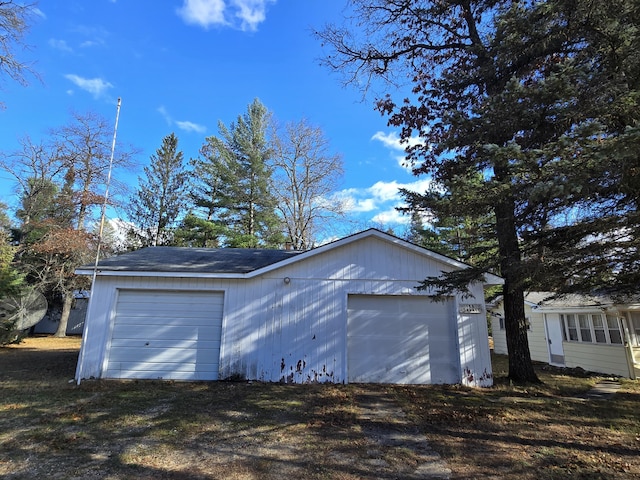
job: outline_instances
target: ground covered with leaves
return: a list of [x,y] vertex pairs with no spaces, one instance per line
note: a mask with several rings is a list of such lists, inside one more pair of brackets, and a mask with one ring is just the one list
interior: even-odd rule
[[378,396],[400,406],[405,416],[401,425],[396,415],[377,417],[376,432],[410,427],[423,433],[451,470],[451,478],[540,479],[617,479],[640,478],[640,382],[623,380],[621,389],[612,400],[586,400],[581,397],[599,378],[552,369],[538,368],[545,385],[527,388],[508,386],[504,380],[505,358],[495,357],[496,388],[476,390],[453,386],[281,385],[277,384],[212,382],[205,383],[86,381],[79,386],[72,382],[79,345],[79,339],[29,338],[23,344],[0,349],[0,477],[9,479],[38,478],[91,479],[151,478],[180,479],[278,479],[285,478],[328,479],[421,478],[414,473],[420,460],[414,449],[401,445],[376,442],[358,401],[365,396]]

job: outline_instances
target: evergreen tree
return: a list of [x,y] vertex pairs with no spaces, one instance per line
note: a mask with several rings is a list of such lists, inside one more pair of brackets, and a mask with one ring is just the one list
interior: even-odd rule
[[150,165],[144,167],[145,178],[138,177],[139,186],[131,201],[128,210],[129,216],[136,226],[128,231],[135,243],[141,246],[174,245],[174,231],[187,203],[187,193],[189,174],[185,169],[182,151],[178,151],[178,138],[172,133],[163,138],[162,145],[150,159]]
[[[428,279],[425,283],[448,295],[481,278],[482,271],[491,268],[506,278],[503,291],[510,377],[515,382],[537,381],[530,359],[524,312],[524,290],[544,284],[556,287],[560,292],[574,289],[589,290],[594,286],[637,291],[640,284],[637,199],[638,171],[638,136],[640,72],[638,58],[640,10],[636,1],[548,0],[544,1],[470,0],[460,2],[353,0],[358,23],[367,35],[353,36],[349,30],[330,27],[320,35],[338,51],[327,62],[336,69],[346,69],[358,79],[363,72],[374,78],[385,78],[396,73],[409,74],[413,87],[411,96],[398,102],[390,96],[378,100],[378,109],[389,116],[390,125],[401,127],[404,140],[417,135],[422,142],[407,149],[408,159],[416,164],[416,174],[431,174],[438,189],[407,198],[414,207],[431,211],[443,219],[455,213],[474,219],[493,218],[498,255],[486,258],[476,268]],[[353,43],[354,39],[364,39],[362,44]]]
[[[11,244],[11,223],[6,212],[7,208],[6,204],[0,202],[0,304],[3,299],[10,296],[20,294],[24,283],[24,279],[14,267],[14,259],[16,251],[16,247]],[[0,346],[19,341],[19,332],[15,329],[18,318],[5,318],[4,315],[0,315]]]
[[201,151],[200,158],[193,161],[196,183],[193,193],[194,204],[203,213],[201,217],[206,221],[215,224],[218,228],[208,229],[200,228],[201,231],[220,232],[220,243],[225,246],[250,248],[261,247],[272,248],[282,245],[283,238],[281,221],[275,212],[276,200],[270,189],[272,171],[268,164],[272,154],[267,137],[267,131],[269,116],[267,109],[257,99],[248,106],[247,112],[228,127],[219,122],[220,137],[208,137]]

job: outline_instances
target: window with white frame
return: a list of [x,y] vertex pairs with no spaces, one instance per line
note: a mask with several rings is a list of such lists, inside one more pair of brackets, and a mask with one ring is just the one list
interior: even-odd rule
[[565,341],[588,343],[607,344],[623,344],[623,336],[620,321],[616,316],[600,314],[601,313],[580,313],[578,314],[561,314],[564,330],[564,337]]
[[634,346],[640,346],[640,312],[634,311],[632,312],[628,312],[629,323],[631,328],[631,335],[635,337]]
[[610,342],[614,344],[623,344],[623,338],[622,331],[619,319],[615,316],[607,315],[606,317],[608,329],[607,329],[610,338]]

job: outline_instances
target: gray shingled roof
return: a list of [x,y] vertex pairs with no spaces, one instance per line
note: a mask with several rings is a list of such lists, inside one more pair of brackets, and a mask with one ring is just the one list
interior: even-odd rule
[[[98,265],[98,269],[104,271],[157,272],[223,273],[244,274],[274,264],[292,257],[303,252],[263,249],[225,248],[221,249],[205,248],[163,247],[147,247],[139,250],[118,255],[101,260]],[[78,270],[92,270],[94,265],[85,265]]]
[[640,302],[640,298],[636,297],[621,298],[615,299],[607,295],[591,294],[567,294],[555,297],[553,292],[530,292],[525,295],[525,301],[535,304],[536,307],[549,309],[554,308],[578,308],[583,307],[585,308],[610,306],[616,304],[636,304]]

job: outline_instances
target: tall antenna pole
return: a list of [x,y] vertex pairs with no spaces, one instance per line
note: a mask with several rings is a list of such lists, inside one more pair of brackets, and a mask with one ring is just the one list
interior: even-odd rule
[[121,99],[119,96],[117,103],[117,108],[111,151],[108,173],[106,183],[104,199],[101,210],[101,216],[98,235],[98,239],[96,255],[92,280],[92,289],[95,282],[102,243],[104,226],[106,214],[106,209],[108,201],[110,183],[114,157],[118,124],[121,104]]
[[108,172],[105,189],[104,200],[102,205],[95,261],[94,266],[91,284],[91,290],[87,310],[87,317],[84,324],[81,348],[76,370],[76,381],[79,386],[81,380],[81,373],[84,361],[86,342],[88,338],[89,324],[88,314],[92,312],[91,308],[94,298],[94,288],[96,279],[101,247],[109,193],[116,141],[117,132],[121,103],[120,96],[117,101],[117,108]]

